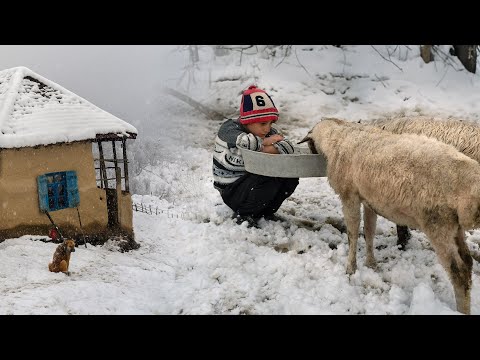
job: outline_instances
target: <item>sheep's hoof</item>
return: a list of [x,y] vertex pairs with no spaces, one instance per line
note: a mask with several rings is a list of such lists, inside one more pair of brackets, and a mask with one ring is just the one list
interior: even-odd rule
[[370,268],[375,269],[377,265],[377,264],[376,260],[372,259],[367,259],[365,262],[365,266]]
[[356,265],[352,265],[350,266],[351,265],[347,266],[346,273],[349,275],[353,275],[355,273],[356,269]]

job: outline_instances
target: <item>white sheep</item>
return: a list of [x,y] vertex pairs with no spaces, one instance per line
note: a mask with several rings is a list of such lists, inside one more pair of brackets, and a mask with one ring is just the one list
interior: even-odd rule
[[439,261],[449,276],[453,286],[458,311],[469,315],[472,278],[472,259],[464,238],[464,229],[470,229],[480,224],[480,165],[451,146],[425,136],[410,134],[399,135],[373,128],[337,119],[322,119],[301,142],[307,141],[313,153],[323,153],[327,160],[327,175],[329,183],[341,199],[349,243],[349,248],[346,272],[352,275],[356,270],[356,255],[362,203],[364,207],[364,232],[366,243],[366,266],[374,267],[373,243],[377,214],[396,223],[419,229],[427,235],[437,255]]
[[410,133],[429,136],[453,146],[459,151],[480,163],[480,127],[478,123],[471,121],[451,118],[446,119],[424,116],[413,116],[409,117],[398,117],[374,120],[363,123],[367,125],[372,125],[397,134]]
[[[479,124],[472,121],[457,119],[441,119],[433,117],[423,116],[412,116],[408,117],[398,117],[374,120],[365,122],[364,124],[376,126],[380,128],[397,134],[410,133],[424,135],[435,138],[438,140],[451,145],[464,154],[480,163],[480,128]],[[401,226],[397,225],[397,229],[398,239],[397,243],[403,250],[410,237],[408,227]]]

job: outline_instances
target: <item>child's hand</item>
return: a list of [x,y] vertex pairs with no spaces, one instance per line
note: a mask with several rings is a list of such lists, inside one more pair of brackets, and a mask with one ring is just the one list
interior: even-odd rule
[[269,137],[264,138],[263,143],[264,147],[265,146],[273,145],[275,143],[284,139],[283,135],[277,134],[276,134]]

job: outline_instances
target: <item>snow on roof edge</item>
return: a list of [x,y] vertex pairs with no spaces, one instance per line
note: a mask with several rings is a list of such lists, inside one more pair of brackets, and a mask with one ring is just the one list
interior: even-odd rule
[[29,71],[29,69],[25,67],[21,66],[3,70],[3,71],[7,71],[12,70],[13,73],[9,82],[13,85],[7,86],[8,90],[5,96],[6,98],[3,106],[0,110],[0,128],[4,121],[11,112],[16,99],[21,82],[25,75],[24,74],[26,70]]

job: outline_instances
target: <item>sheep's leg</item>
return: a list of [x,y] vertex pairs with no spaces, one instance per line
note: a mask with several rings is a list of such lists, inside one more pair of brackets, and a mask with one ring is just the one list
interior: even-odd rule
[[406,226],[397,225],[397,238],[398,236],[397,243],[397,247],[398,245],[400,250],[405,250],[405,248],[408,242],[411,237],[410,229]]
[[376,262],[373,251],[373,243],[376,227],[377,214],[368,206],[364,204],[364,213],[363,217],[364,221],[364,233],[366,245],[366,255],[365,266],[372,268],[375,268]]
[[473,261],[464,238],[464,229],[457,224],[456,228],[452,230],[443,228],[439,228],[429,232],[425,231],[431,240],[439,261],[446,271],[449,276],[453,286],[456,300],[457,311],[466,314],[470,314],[472,275],[472,271]]
[[361,203],[359,198],[355,196],[350,196],[350,197],[342,199],[343,211],[347,228],[347,232],[349,247],[346,272],[348,274],[353,274],[356,270],[357,266],[356,262],[357,244],[359,231],[360,219],[360,207]]
[[471,296],[472,274],[473,261],[464,238],[464,232],[463,228],[459,227],[455,239],[456,244],[458,248],[458,255],[460,260],[456,262],[452,262],[451,268],[452,272],[452,281],[454,285],[455,296],[456,300],[457,310],[465,314],[470,314]]

